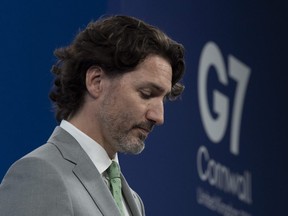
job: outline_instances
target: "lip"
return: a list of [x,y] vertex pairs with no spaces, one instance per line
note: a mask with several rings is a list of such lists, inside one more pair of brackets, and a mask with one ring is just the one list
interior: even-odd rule
[[138,127],[136,128],[142,131],[147,134],[148,134],[152,131],[146,128],[140,127]]

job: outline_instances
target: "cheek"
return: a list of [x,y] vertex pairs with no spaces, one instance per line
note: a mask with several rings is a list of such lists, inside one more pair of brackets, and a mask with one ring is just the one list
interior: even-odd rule
[[[128,92],[131,94],[127,94],[127,90],[125,95],[123,91],[123,90],[119,89],[119,93],[116,98],[113,99],[114,102],[109,105],[114,106],[110,108],[115,112],[116,112],[118,116],[121,121],[130,121],[130,126],[132,122],[132,124],[138,123],[144,120],[145,120],[145,113],[148,105],[140,98],[139,93],[135,91],[132,90]],[[129,122],[123,122],[126,124],[124,125],[129,124]]]
[[143,116],[145,116],[143,112],[139,106],[136,105],[138,104],[133,104],[129,106],[126,105],[121,107],[118,111],[118,121],[122,124],[123,128],[128,129],[132,129],[130,128],[138,124],[143,121]]
[[128,95],[124,97],[118,98],[118,104],[119,108],[121,108],[124,112],[139,113],[144,111],[145,109],[145,105],[138,95],[138,94],[135,93],[134,95]]

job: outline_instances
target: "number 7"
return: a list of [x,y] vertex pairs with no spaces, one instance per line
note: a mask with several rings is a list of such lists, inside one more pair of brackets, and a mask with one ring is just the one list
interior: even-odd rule
[[234,154],[234,155],[238,155],[239,153],[239,146],[240,134],[241,120],[244,102],[245,95],[251,71],[250,68],[230,54],[228,57],[228,72],[230,77],[236,81],[237,85],[234,100],[232,115],[231,135],[230,142],[230,152]]

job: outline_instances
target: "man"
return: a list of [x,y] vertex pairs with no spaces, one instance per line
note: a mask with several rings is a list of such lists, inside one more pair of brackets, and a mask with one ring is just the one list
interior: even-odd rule
[[55,54],[59,59],[52,69],[55,75],[54,87],[50,94],[50,99],[54,102],[57,120],[62,123],[55,130],[46,144],[33,151],[12,165],[3,180],[0,187],[0,214],[4,216],[76,215],[95,216],[102,215],[106,216],[129,215],[137,216],[145,215],[144,206],[139,196],[130,188],[122,174],[120,178],[111,175],[112,166],[119,170],[117,152],[136,154],[140,153],[144,148],[144,141],[155,125],[161,125],[164,121],[164,109],[163,104],[166,99],[174,99],[182,93],[184,86],[180,83],[184,70],[183,47],[169,38],[158,29],[132,17],[122,16],[113,16],[90,23],[84,31],[80,32],[70,46],[56,50]]

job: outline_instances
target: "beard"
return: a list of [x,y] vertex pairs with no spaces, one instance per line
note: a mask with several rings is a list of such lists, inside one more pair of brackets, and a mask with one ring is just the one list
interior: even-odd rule
[[147,137],[149,132],[153,130],[154,124],[150,121],[143,121],[138,123],[134,123],[136,118],[131,111],[129,113],[128,109],[117,109],[120,107],[113,106],[109,103],[104,104],[99,114],[100,121],[102,125],[102,132],[108,144],[109,145],[118,152],[130,154],[134,154],[135,155],[140,153],[144,150],[145,146],[145,141]]
[[138,154],[140,153],[144,150],[145,146],[145,141],[148,135],[148,131],[152,131],[154,124],[148,121],[146,122],[142,122],[138,124],[133,125],[130,129],[122,132],[118,130],[117,133],[112,133],[111,137],[112,136],[116,142],[114,143],[114,147],[117,147],[118,151],[123,153]]
[[138,137],[140,138],[134,137],[129,136],[131,135],[122,135],[118,133],[119,134],[112,134],[112,137],[115,142],[111,143],[111,144],[117,151],[122,153],[133,154],[135,155],[140,153],[144,150],[145,146],[144,138]]

